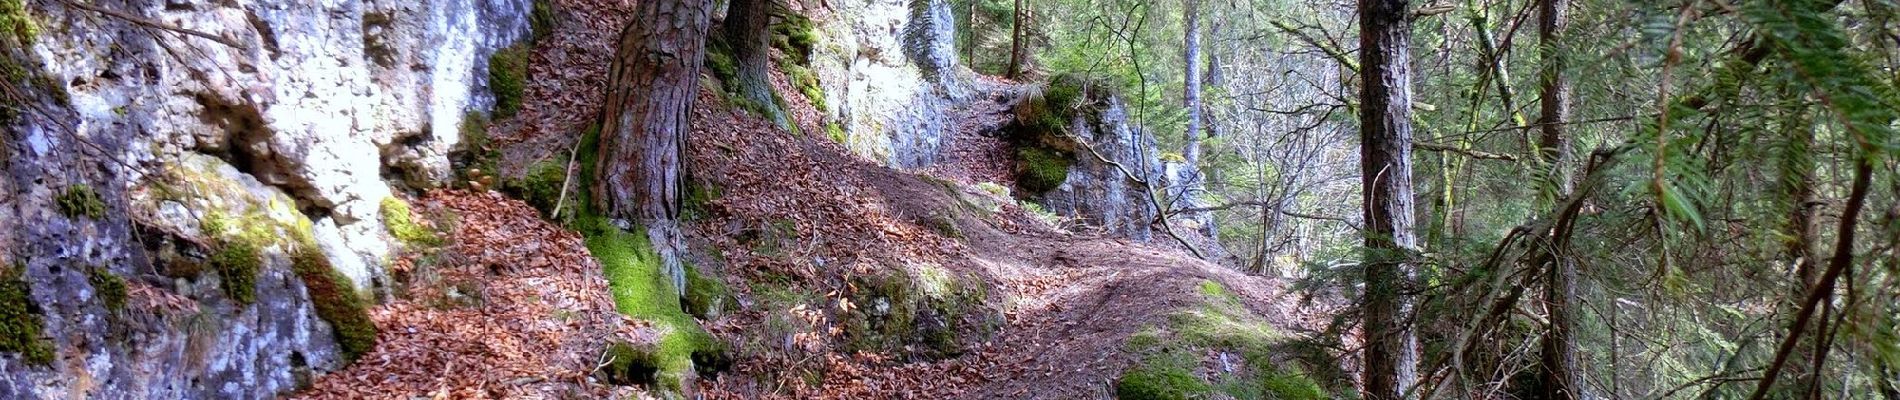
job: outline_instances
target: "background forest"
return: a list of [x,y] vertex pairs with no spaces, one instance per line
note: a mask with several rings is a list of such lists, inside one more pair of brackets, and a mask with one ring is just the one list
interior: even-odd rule
[[[1748,1],[1486,0],[1414,2],[1262,1],[971,0],[959,7],[960,45],[973,69],[999,75],[1075,75],[1114,87],[1131,99],[1139,125],[1160,142],[1166,159],[1201,172],[1172,182],[1170,213],[1210,212],[1220,240],[1246,271],[1301,277],[1308,293],[1359,298],[1369,286],[1365,266],[1399,261],[1405,281],[1396,292],[1409,311],[1383,320],[1410,327],[1418,338],[1417,381],[1397,389],[1419,397],[1555,397],[1569,384],[1590,397],[1900,398],[1900,337],[1896,337],[1900,175],[1896,175],[1895,86],[1900,83],[1900,27],[1892,1]],[[1364,230],[1360,146],[1376,146],[1360,136],[1365,51],[1410,52],[1408,108],[1411,180],[1406,198],[1416,203],[1415,242],[1394,260],[1362,246],[1383,233]],[[1388,23],[1409,25],[1410,42],[1397,49],[1362,49],[1363,16],[1384,4],[1404,11]],[[1357,307],[1336,317],[1330,338],[1364,323]],[[1330,345],[1348,355],[1362,344],[1337,341]]]

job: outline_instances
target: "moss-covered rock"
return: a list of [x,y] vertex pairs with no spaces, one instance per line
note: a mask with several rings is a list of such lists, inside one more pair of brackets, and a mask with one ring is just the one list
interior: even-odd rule
[[329,323],[346,360],[354,361],[374,348],[377,342],[377,329],[368,314],[364,300],[359,296],[348,278],[334,269],[330,262],[317,250],[314,242],[307,241],[291,254],[293,270],[304,284],[318,316]]
[[685,312],[694,317],[704,320],[716,319],[736,307],[736,302],[732,301],[730,291],[726,285],[715,276],[708,276],[698,271],[698,268],[689,266],[686,270],[686,281],[687,285],[682,303]]
[[[1140,362],[1126,371],[1117,387],[1117,395],[1122,398],[1166,399],[1199,398],[1215,392],[1234,399],[1326,399],[1332,396],[1307,374],[1298,362],[1290,362],[1282,350],[1286,338],[1271,329],[1262,318],[1249,312],[1239,298],[1218,282],[1202,281],[1197,288],[1203,299],[1202,305],[1172,314],[1167,325],[1148,328],[1129,338],[1125,345],[1129,352],[1140,356]],[[1244,368],[1236,370],[1198,371],[1208,354],[1237,354]]]
[[520,110],[527,80],[530,51],[529,46],[524,43],[497,50],[489,59],[489,85],[495,100],[494,114],[498,119],[511,116]]
[[614,342],[608,346],[601,358],[605,360],[600,372],[603,382],[615,385],[653,384],[659,370],[653,349],[646,346],[640,346],[625,342]]
[[60,212],[70,218],[86,218],[97,219],[105,217],[106,205],[100,195],[86,184],[74,184],[67,187],[55,200]]
[[848,277],[850,308],[841,317],[847,348],[854,351],[889,352],[927,359],[941,359],[960,355],[965,344],[981,338],[964,337],[968,335],[986,336],[995,330],[1000,317],[984,305],[988,292],[977,280],[962,278],[941,267],[925,264],[918,264],[892,268],[873,273]]
[[1078,116],[1085,115],[1086,108],[1097,103],[1091,99],[1090,89],[1097,86],[1087,79],[1065,74],[1056,76],[1040,91],[1018,104],[1015,110],[1016,123],[1009,129],[1008,137],[1015,148],[1015,170],[1018,186],[1029,193],[1043,193],[1057,188],[1064,182],[1082,146],[1069,131],[1071,122]]
[[125,308],[127,296],[127,288],[125,280],[102,267],[93,267],[88,270],[88,282],[92,285],[95,295],[107,309],[116,312]]
[[54,359],[54,351],[52,345],[42,337],[43,324],[38,307],[31,297],[31,286],[24,280],[25,264],[0,265],[0,353],[17,353],[25,363],[30,365],[43,366],[51,364]]
[[413,211],[407,202],[395,197],[387,197],[381,201],[379,210],[388,233],[406,245],[417,246],[434,246],[442,244],[443,240],[433,228],[423,222]]
[[1017,173],[1018,185],[1027,191],[1035,193],[1043,193],[1057,188],[1067,180],[1069,170],[1073,163],[1071,155],[1047,148],[1037,147],[1022,147],[1017,149]]

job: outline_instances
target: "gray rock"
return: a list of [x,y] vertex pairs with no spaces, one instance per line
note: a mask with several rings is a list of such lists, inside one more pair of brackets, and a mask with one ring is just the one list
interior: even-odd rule
[[[30,49],[0,49],[3,56],[22,61],[53,85],[32,88],[34,109],[4,129],[6,179],[0,180],[0,258],[21,262],[58,358],[51,366],[26,365],[17,354],[0,354],[0,398],[267,398],[294,388],[314,373],[336,369],[342,364],[328,326],[314,315],[307,292],[290,268],[284,244],[267,245],[257,281],[257,302],[246,305],[225,298],[215,273],[193,278],[164,277],[154,259],[204,256],[191,242],[208,240],[200,225],[208,213],[260,216],[280,231],[305,225],[329,260],[361,289],[378,289],[392,248],[379,214],[380,203],[397,189],[437,186],[451,175],[446,154],[457,142],[465,114],[490,108],[485,65],[490,53],[527,37],[530,0],[346,0],[319,2],[234,1],[211,2],[100,0],[88,4],[220,37],[240,46],[143,27],[122,19],[46,1],[27,2],[42,30]],[[113,313],[101,306],[87,280],[89,268],[102,268],[194,311]],[[95,189],[108,206],[106,218],[70,218],[60,213],[54,199],[65,189],[81,182]]]

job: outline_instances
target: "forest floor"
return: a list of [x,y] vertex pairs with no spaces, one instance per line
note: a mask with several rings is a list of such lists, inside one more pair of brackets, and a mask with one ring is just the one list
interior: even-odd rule
[[[1066,232],[1022,209],[1015,200],[976,187],[981,181],[1008,184],[1008,147],[983,124],[1007,122],[1007,102],[971,107],[972,119],[950,139],[943,166],[919,172],[896,171],[850,153],[821,134],[795,135],[726,105],[713,89],[701,88],[688,137],[686,166],[695,184],[718,189],[685,228],[700,267],[730,285],[741,309],[701,325],[739,350],[732,370],[696,382],[696,391],[708,398],[1109,398],[1122,371],[1143,360],[1126,345],[1130,337],[1167,326],[1206,303],[1210,281],[1238,298],[1247,318],[1281,332],[1315,330],[1332,310],[1304,306],[1279,278],[1251,276],[1196,259],[1177,249],[1115,238]],[[575,233],[545,221],[535,209],[494,192],[437,191],[417,199],[419,213],[448,216],[445,250],[407,255],[395,273],[423,276],[434,288],[420,286],[373,310],[382,345],[345,370],[323,376],[298,398],[587,398],[647,396],[637,389],[605,386],[591,378],[607,340],[637,340],[650,333],[641,322],[616,315],[599,268]],[[562,155],[596,114],[613,42],[630,6],[614,1],[556,0],[564,14],[558,29],[535,47],[524,111],[494,127],[505,165],[520,166]],[[1001,317],[989,334],[969,337],[954,356],[920,358],[910,351],[853,351],[843,323],[866,275],[941,269],[983,288],[981,306]],[[820,113],[775,69],[774,80],[803,132],[824,132]],[[1226,353],[1198,355],[1202,372],[1235,369]]]

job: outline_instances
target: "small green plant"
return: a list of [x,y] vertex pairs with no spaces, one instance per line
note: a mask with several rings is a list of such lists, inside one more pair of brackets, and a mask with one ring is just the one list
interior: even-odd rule
[[37,307],[31,296],[31,287],[24,279],[26,266],[20,262],[10,266],[0,264],[0,352],[18,353],[27,364],[42,366],[51,364],[55,358],[52,346],[42,337],[43,323],[39,314],[33,312]]
[[91,267],[89,271],[88,281],[93,287],[95,294],[103,303],[108,310],[119,311],[125,308],[127,297],[127,288],[125,280],[102,267]]
[[70,218],[84,217],[94,219],[104,218],[106,210],[106,206],[102,198],[91,188],[85,184],[74,184],[66,188],[56,199],[57,206],[63,214]]
[[524,43],[497,50],[489,59],[489,85],[495,100],[494,115],[498,118],[504,118],[513,115],[520,110],[526,86],[530,53],[530,48]]

